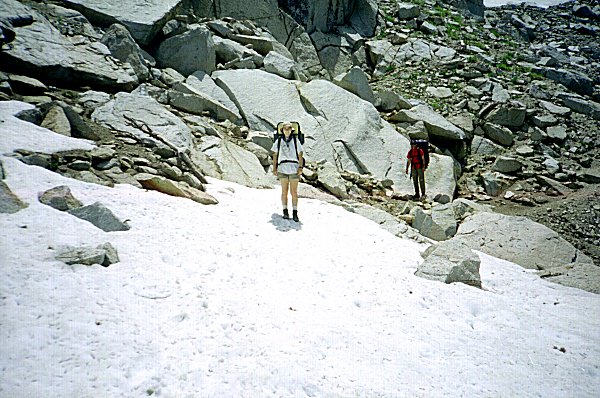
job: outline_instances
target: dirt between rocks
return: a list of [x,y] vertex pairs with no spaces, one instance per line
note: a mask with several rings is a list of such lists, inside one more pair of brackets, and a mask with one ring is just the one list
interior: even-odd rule
[[545,202],[533,207],[498,198],[483,202],[494,206],[494,211],[506,215],[527,217],[534,221],[549,227],[574,246],[593,259],[595,265],[600,266],[600,191],[597,185],[589,185],[588,187],[575,191],[565,196],[550,196],[542,194],[535,199],[539,202]]

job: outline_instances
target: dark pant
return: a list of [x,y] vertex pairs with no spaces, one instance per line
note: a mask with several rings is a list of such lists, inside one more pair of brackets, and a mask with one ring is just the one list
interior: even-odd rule
[[415,196],[418,197],[420,196],[419,191],[419,186],[420,188],[421,193],[424,197],[425,193],[425,186],[424,169],[422,168],[416,169],[418,168],[412,168],[411,173],[411,177],[413,180],[415,192]]

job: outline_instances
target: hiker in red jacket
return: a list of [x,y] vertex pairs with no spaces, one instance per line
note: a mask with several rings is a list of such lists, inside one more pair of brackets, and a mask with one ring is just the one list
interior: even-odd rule
[[[408,174],[409,165],[411,168],[411,177],[413,180],[415,192],[414,198],[418,200],[425,197],[425,184],[424,171],[427,167],[425,160],[425,154],[423,150],[417,146],[417,142],[415,140],[411,140],[411,148],[408,153],[407,156],[406,173]],[[422,196],[418,193],[421,192]]]

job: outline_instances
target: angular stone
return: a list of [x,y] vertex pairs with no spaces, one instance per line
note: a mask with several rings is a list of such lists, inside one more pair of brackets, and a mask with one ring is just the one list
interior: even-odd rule
[[119,231],[126,231],[130,229],[130,226],[122,222],[107,208],[101,202],[95,202],[94,204],[69,210],[68,213],[87,221],[106,232]]
[[20,200],[10,189],[3,181],[0,181],[0,213],[6,213],[10,214],[15,213],[29,206],[28,204]]
[[143,45],[148,45],[160,31],[166,22],[176,15],[183,0],[132,0],[125,2],[99,1],[79,0],[64,0],[64,2],[83,13],[89,19],[99,25],[108,25],[118,21],[127,27],[136,41]]
[[449,240],[429,247],[423,254],[425,261],[418,266],[415,275],[423,278],[440,281],[446,283],[460,282],[474,287],[481,288],[481,279],[479,270],[480,264],[479,256],[470,249],[466,244]]
[[199,25],[193,25],[186,33],[169,38],[162,42],[159,47],[156,54],[156,59],[160,67],[169,67],[181,73],[182,75],[187,76],[199,70],[211,74],[216,68],[216,55],[211,32],[205,26]]
[[159,176],[143,173],[135,176],[136,180],[146,189],[154,190],[173,196],[187,198],[199,203],[207,205],[214,204],[218,204],[218,201],[210,195],[197,189],[187,186],[182,183],[175,182]]
[[507,128],[495,125],[491,123],[485,123],[483,127],[486,136],[493,141],[505,146],[510,146],[514,143],[514,138],[512,132]]
[[361,98],[375,105],[375,96],[369,84],[368,77],[362,69],[358,67],[353,67],[349,72],[338,75],[334,78],[333,82],[337,85],[355,94]]
[[71,136],[71,127],[68,119],[63,110],[60,106],[52,106],[48,112],[41,125],[43,127],[53,131],[59,134],[67,136]]
[[73,196],[69,187],[65,185],[61,185],[50,189],[38,195],[38,200],[42,203],[49,206],[61,211],[65,211],[77,208],[83,206],[83,203],[77,199]]
[[502,173],[514,173],[521,170],[523,166],[522,162],[514,158],[507,157],[503,156],[499,156],[496,160],[493,165],[493,170]]

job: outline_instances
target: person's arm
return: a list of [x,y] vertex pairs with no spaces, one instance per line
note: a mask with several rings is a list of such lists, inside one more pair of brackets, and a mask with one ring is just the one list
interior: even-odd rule
[[410,150],[409,153],[407,156],[406,170],[405,173],[408,174],[408,170],[411,162],[410,155]]
[[274,153],[273,156],[273,173],[276,177],[277,175],[277,163],[278,157],[277,153]]
[[301,175],[303,170],[303,166],[302,168],[303,162],[303,152],[300,152],[298,155],[299,160],[298,175]]

